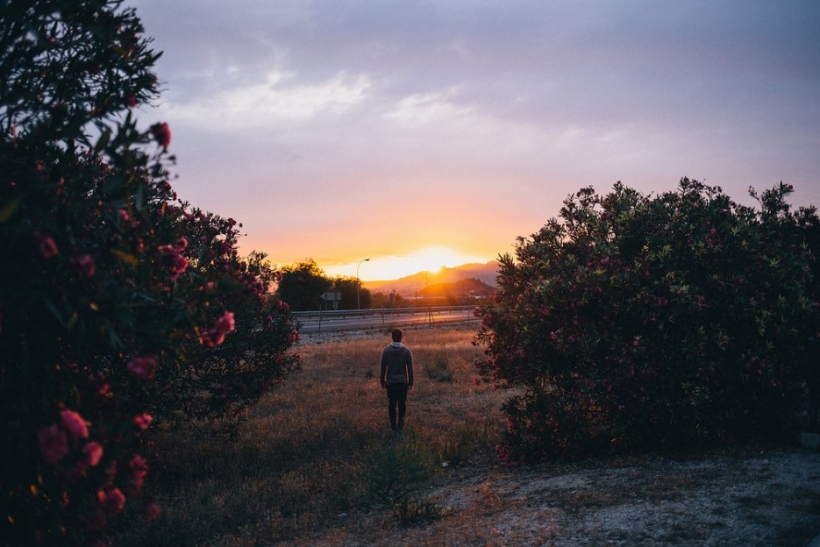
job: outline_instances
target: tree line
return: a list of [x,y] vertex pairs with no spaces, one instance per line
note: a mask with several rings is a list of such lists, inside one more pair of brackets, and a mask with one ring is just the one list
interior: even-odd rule
[[[329,277],[317,264],[312,258],[308,258],[303,261],[281,267],[281,277],[276,290],[278,296],[282,301],[287,302],[291,309],[295,311],[308,311],[322,309],[340,309],[349,310],[370,308],[372,303],[371,292],[367,289],[363,288],[360,280],[355,277],[338,276],[334,278]],[[327,293],[339,293],[340,299],[335,301],[321,298]]]

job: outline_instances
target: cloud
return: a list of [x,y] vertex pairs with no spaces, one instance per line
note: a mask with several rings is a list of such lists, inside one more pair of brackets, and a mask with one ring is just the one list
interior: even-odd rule
[[385,119],[402,127],[408,128],[426,126],[433,124],[447,124],[460,123],[472,113],[473,108],[458,105],[450,101],[449,97],[455,96],[455,90],[444,93],[425,93],[413,94],[400,99],[392,109],[384,115]]
[[294,75],[276,71],[268,74],[262,82],[252,85],[229,88],[209,97],[199,97],[187,103],[181,94],[170,94],[170,99],[164,107],[167,114],[179,120],[206,130],[217,126],[221,132],[227,129],[236,131],[248,128],[307,122],[319,116],[330,117],[339,115],[367,99],[370,84],[366,76],[349,77],[343,73],[336,74],[329,80],[312,85],[304,84],[288,85]]

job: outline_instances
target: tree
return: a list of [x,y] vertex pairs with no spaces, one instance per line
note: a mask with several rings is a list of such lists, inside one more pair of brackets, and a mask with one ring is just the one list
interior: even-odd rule
[[417,293],[418,299],[415,305],[446,305],[450,306],[463,305],[472,303],[477,304],[487,302],[495,292],[494,288],[475,278],[467,278],[452,282],[435,283],[422,288]]
[[318,309],[322,303],[321,295],[331,289],[333,283],[311,257],[304,260],[305,261],[282,267],[282,273],[278,288],[278,295],[281,300],[288,303],[291,309],[304,311]]
[[559,216],[529,238],[519,238],[515,257],[502,256],[495,302],[476,311],[484,320],[476,342],[486,345],[487,360],[479,363],[486,380],[526,388],[504,405],[509,427],[500,454],[510,462],[556,456],[573,457],[596,451],[620,452],[651,447],[734,442],[757,438],[781,440],[793,436],[807,363],[804,341],[818,328],[818,308],[814,274],[818,221],[814,207],[792,211],[785,200],[792,188],[782,184],[762,194],[760,211],[735,204],[718,188],[682,178],[678,190],[650,198],[619,184],[604,197],[586,187],[566,200]]
[[371,307],[376,308],[398,308],[407,307],[411,304],[403,296],[394,291],[393,291],[388,294],[377,292],[372,295],[371,300]]
[[158,96],[153,66],[159,55],[151,50],[133,9],[122,9],[120,0],[4,0],[0,4],[0,405],[2,412],[0,455],[0,533],[5,544],[83,544],[103,536],[106,522],[121,512],[126,504],[141,503],[148,518],[159,510],[141,491],[149,463],[140,446],[151,423],[180,417],[237,420],[247,406],[299,364],[286,350],[296,337],[287,308],[267,292],[275,274],[260,255],[238,257],[236,222],[190,208],[178,199],[169,182],[171,128],[162,122],[141,129],[132,110]]
[[370,290],[362,287],[361,281],[354,277],[340,277],[334,278],[333,283],[332,290],[341,293],[341,300],[338,306],[339,309],[358,309],[356,308],[366,309],[370,308],[371,299]]

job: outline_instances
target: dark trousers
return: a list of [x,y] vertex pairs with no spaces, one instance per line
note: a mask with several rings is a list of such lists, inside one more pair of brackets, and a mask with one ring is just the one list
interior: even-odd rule
[[[386,387],[387,391],[389,405],[388,410],[391,427],[403,427],[406,410],[406,401],[408,389],[408,384],[398,383],[400,384],[391,384]],[[396,410],[398,407],[398,423],[396,420]]]

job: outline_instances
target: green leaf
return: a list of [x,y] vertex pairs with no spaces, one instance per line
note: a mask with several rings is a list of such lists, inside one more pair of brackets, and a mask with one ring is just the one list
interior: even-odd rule
[[45,299],[45,305],[57,320],[59,324],[64,327],[67,325],[63,319],[62,314],[55,304],[49,299]]
[[145,184],[138,184],[135,199],[135,207],[137,211],[142,211],[145,205]]
[[139,259],[133,255],[119,249],[111,249],[110,252],[120,260],[125,262],[132,266],[135,266],[139,263]]
[[17,211],[22,200],[22,196],[17,196],[11,200],[0,209],[0,223],[4,223],[11,219]]
[[109,143],[111,139],[112,134],[110,129],[106,127],[106,129],[100,137],[97,142],[95,146],[95,152],[99,152],[103,150]]

